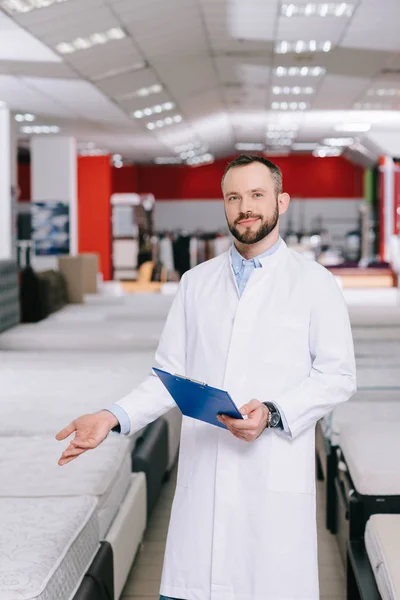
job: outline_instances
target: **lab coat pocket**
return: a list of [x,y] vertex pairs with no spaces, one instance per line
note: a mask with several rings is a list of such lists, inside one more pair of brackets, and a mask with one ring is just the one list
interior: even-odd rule
[[188,488],[190,485],[195,458],[196,437],[195,424],[195,420],[184,416],[182,422],[182,423],[179,458],[177,481],[177,486]]
[[270,432],[272,436],[272,443],[270,468],[268,476],[268,484],[271,491],[287,493],[302,493],[311,494],[315,493],[315,457],[314,430],[308,430],[294,440],[290,440],[283,432]]

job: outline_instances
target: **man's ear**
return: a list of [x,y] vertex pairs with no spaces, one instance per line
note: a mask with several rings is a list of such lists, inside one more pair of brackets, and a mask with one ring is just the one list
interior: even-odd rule
[[278,199],[279,214],[282,215],[287,212],[290,202],[290,198],[289,194],[285,193],[281,193],[283,194],[279,194]]

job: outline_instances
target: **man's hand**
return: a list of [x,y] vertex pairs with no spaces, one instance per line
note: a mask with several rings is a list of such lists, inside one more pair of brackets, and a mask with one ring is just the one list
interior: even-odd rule
[[100,445],[108,435],[112,428],[119,424],[116,418],[110,411],[104,410],[98,413],[85,415],[78,418],[56,435],[56,439],[60,441],[65,439],[75,432],[75,436],[67,448],[63,453],[58,463],[61,467],[70,462],[88,450],[93,449]]
[[252,400],[240,409],[241,415],[249,417],[243,420],[239,419],[231,418],[225,415],[219,415],[218,420],[225,425],[226,425],[230,432],[238,438],[248,442],[253,442],[258,438],[267,426],[269,418],[269,411],[267,407],[257,400]]

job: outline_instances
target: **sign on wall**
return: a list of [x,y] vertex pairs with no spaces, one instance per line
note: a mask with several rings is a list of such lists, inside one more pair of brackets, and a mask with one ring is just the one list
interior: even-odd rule
[[32,238],[37,256],[50,256],[65,255],[70,253],[70,226],[69,205],[65,203],[56,201],[54,202],[34,202],[32,206]]

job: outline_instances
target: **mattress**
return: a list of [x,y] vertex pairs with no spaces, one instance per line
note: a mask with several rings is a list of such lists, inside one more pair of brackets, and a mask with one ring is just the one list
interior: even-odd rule
[[46,497],[91,496],[96,498],[100,529],[100,540],[104,538],[127,492],[131,482],[131,455],[128,441],[117,436],[111,436],[94,451],[86,452],[76,460],[62,467],[58,466],[57,462],[66,443],[62,444],[49,437],[26,437],[0,438],[0,455],[8,459],[0,462],[0,497],[26,498],[31,497],[42,498]]
[[372,516],[367,523],[365,535],[365,543],[367,552],[376,580],[378,589],[383,600],[400,600],[400,515],[381,514]]
[[341,427],[340,445],[356,490],[359,494],[373,496],[400,495],[400,438],[399,434],[400,426],[400,421],[376,422],[374,418],[378,408],[374,407],[369,423],[347,423]]
[[144,473],[131,474],[131,484],[119,512],[114,521],[106,537],[106,541],[110,543],[113,551],[114,563],[114,589],[115,599],[117,600],[120,596],[124,587],[143,536],[146,526],[147,513],[146,498],[146,479]]
[[85,496],[76,498],[0,498],[0,600],[71,600],[99,547],[99,533],[95,499]]
[[400,423],[400,391],[389,390],[380,392],[375,391],[365,392],[359,392],[350,401],[338,406],[320,422],[325,436],[333,446],[339,446],[341,427],[347,423],[355,423],[362,422],[367,423],[371,421],[371,413],[373,412],[375,420],[387,422],[394,418]]

